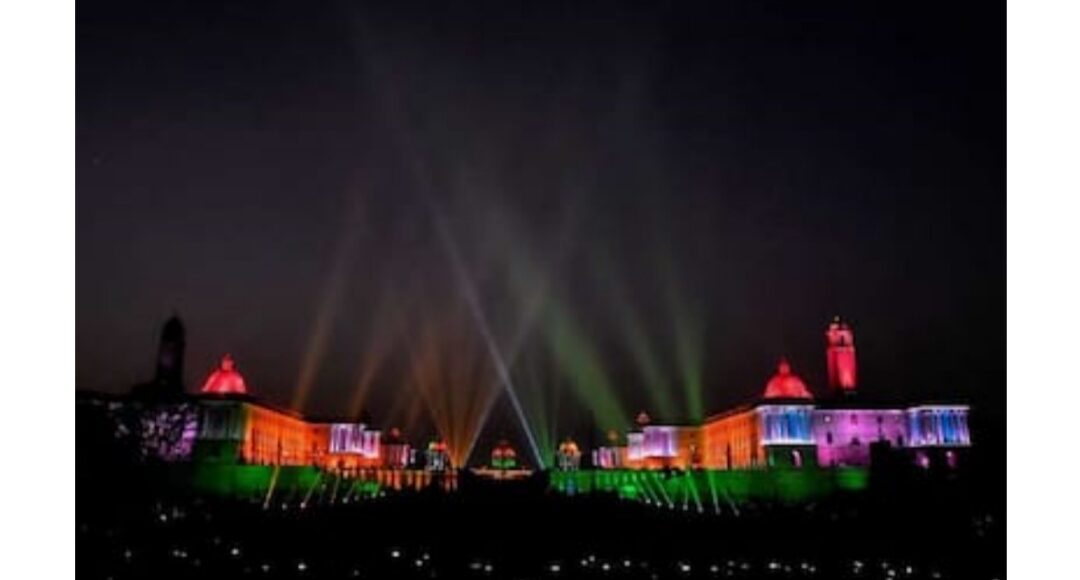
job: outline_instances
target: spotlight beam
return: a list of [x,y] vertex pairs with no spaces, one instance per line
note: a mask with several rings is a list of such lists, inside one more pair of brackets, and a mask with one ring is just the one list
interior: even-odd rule
[[263,509],[267,509],[269,507],[273,492],[274,492],[280,470],[280,466],[278,464],[274,469],[271,478],[263,504]]
[[[542,455],[516,393],[508,369],[491,333],[486,317],[480,303],[473,283],[466,270],[457,247],[443,216],[429,197],[428,204],[444,247],[448,254],[461,292],[464,297],[494,365],[498,379],[507,393],[522,428],[526,436],[537,465],[543,465]],[[472,450],[469,449],[465,458],[466,462]]]

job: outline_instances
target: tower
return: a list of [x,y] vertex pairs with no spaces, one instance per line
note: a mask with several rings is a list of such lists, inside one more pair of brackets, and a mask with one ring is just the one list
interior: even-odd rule
[[160,391],[164,393],[182,393],[184,389],[183,382],[183,368],[185,345],[185,329],[179,318],[174,315],[164,324],[161,335],[155,373],[155,383]]
[[856,393],[856,359],[853,332],[849,325],[836,316],[826,330],[827,347],[826,351],[829,387],[831,392],[838,394],[850,395]]

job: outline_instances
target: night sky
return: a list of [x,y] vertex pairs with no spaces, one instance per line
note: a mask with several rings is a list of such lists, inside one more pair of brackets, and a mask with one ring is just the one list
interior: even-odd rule
[[[537,3],[543,10],[494,3],[316,2],[165,2],[86,1],[77,6],[77,387],[120,392],[152,376],[159,326],[175,311],[188,326],[187,387],[195,390],[223,352],[230,351],[258,396],[321,415],[363,414],[377,424],[431,428],[415,379],[424,364],[453,404],[468,406],[499,385],[489,337],[532,414],[560,435],[591,437],[604,426],[593,403],[613,398],[628,415],[651,408],[660,389],[672,400],[667,420],[686,420],[694,387],[707,414],[756,396],[783,355],[818,393],[825,391],[824,327],[838,313],[856,328],[861,390],[883,398],[965,400],[988,416],[1003,416],[1005,396],[1005,7],[924,3],[709,2],[699,6],[677,3]],[[490,429],[518,440],[512,412],[504,397],[494,404]]]

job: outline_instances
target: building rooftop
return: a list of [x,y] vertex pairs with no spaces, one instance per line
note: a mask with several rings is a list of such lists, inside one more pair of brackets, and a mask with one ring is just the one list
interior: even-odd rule
[[764,395],[766,399],[774,399],[778,398],[791,399],[812,399],[813,397],[803,380],[792,372],[790,366],[786,360],[781,359],[777,372],[767,383]]
[[218,368],[213,372],[209,376],[201,389],[201,393],[212,394],[247,394],[247,389],[243,376],[235,369],[235,365],[231,355],[225,353]]

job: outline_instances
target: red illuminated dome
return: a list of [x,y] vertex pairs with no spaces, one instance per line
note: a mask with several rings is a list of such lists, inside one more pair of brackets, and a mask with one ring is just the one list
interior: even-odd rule
[[782,359],[778,366],[777,374],[772,377],[767,384],[765,392],[765,398],[786,398],[811,399],[812,397],[804,382],[796,375],[791,372],[791,368],[787,361]]
[[218,368],[208,377],[201,390],[202,393],[216,394],[246,394],[246,387],[245,382],[241,374],[235,370],[233,360],[229,354],[225,354]]
[[516,457],[516,452],[512,446],[505,440],[500,440],[492,452],[493,457]]

